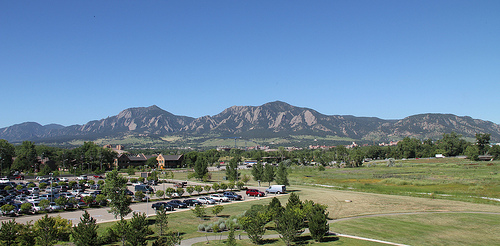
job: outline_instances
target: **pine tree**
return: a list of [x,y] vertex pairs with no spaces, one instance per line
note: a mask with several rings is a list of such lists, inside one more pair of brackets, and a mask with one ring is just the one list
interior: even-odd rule
[[280,185],[289,185],[288,174],[287,168],[284,162],[280,162],[276,172],[276,183]]
[[0,233],[0,242],[4,245],[14,245],[14,241],[15,243],[17,236],[18,231],[19,233],[19,227],[17,222],[16,222],[14,218],[13,220],[3,221],[1,222]]
[[159,227],[160,231],[160,237],[164,235],[164,233],[168,228],[168,215],[165,209],[157,209],[156,212],[156,220],[155,222],[158,227]]
[[147,245],[147,236],[153,233],[151,229],[149,227],[145,213],[135,213],[134,211],[132,218],[129,223],[129,233],[127,233],[126,238],[128,245],[135,246],[142,246]]
[[231,227],[229,233],[228,238],[226,244],[230,246],[235,246],[237,245],[234,233],[234,227]]
[[72,235],[75,245],[80,246],[87,246],[100,245],[98,238],[97,230],[99,226],[96,224],[96,220],[90,216],[90,214],[86,211],[85,211],[77,226],[72,228]]
[[263,182],[268,182],[269,184],[275,180],[275,170],[274,166],[270,164],[266,164],[264,168],[264,171],[262,179]]
[[329,231],[328,218],[328,212],[326,212],[326,208],[325,207],[318,204],[314,204],[312,209],[308,215],[307,214],[308,224],[311,236],[315,241],[320,242],[328,231]]

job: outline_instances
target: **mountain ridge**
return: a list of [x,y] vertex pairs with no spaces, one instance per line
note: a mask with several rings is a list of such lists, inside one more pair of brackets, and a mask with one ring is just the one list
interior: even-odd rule
[[175,115],[155,105],[147,107],[136,107],[123,110],[116,115],[99,120],[90,121],[82,125],[63,126],[55,124],[51,124],[43,126],[35,122],[25,122],[0,129],[0,138],[13,142],[19,142],[24,140],[39,141],[59,141],[73,139],[85,139],[91,141],[98,138],[107,137],[144,136],[160,139],[166,136],[178,135],[199,136],[241,136],[249,138],[282,137],[297,135],[334,136],[368,142],[396,140],[406,137],[439,139],[443,133],[455,132],[469,138],[474,138],[475,133],[490,133],[492,141],[500,141],[500,125],[488,121],[450,114],[440,114],[432,113],[412,115],[399,120],[395,119],[387,120],[374,117],[358,117],[350,115],[325,115],[313,109],[302,107],[297,107],[281,101],[274,101],[258,106],[232,106],[213,116],[192,117]]

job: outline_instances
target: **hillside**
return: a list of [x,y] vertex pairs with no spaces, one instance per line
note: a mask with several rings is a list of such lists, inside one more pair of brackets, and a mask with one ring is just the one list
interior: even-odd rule
[[197,118],[174,115],[156,106],[132,108],[126,109],[114,116],[99,120],[91,121],[83,125],[63,126],[53,124],[44,126],[34,122],[27,122],[0,129],[0,138],[13,142],[18,142],[26,140],[49,143],[69,142],[75,140],[82,140],[93,141],[99,139],[145,138],[158,143],[164,141],[175,145],[175,141],[168,140],[175,139],[186,144],[186,139],[199,139],[198,143],[218,137],[241,137],[247,139],[270,139],[274,138],[291,139],[300,139],[296,136],[313,136],[324,139],[335,139],[352,140],[364,142],[378,142],[402,139],[406,137],[439,139],[443,133],[457,132],[467,138],[474,138],[475,133],[490,133],[492,142],[500,142],[500,125],[491,122],[464,116],[458,116],[450,114],[422,114],[410,116],[400,120],[388,120],[372,117],[360,117],[345,115],[324,115],[312,109],[293,106],[283,102],[278,101],[256,106],[233,106],[216,115]]

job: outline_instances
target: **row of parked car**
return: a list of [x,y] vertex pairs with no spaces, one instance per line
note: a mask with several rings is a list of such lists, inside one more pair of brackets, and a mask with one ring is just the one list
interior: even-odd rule
[[213,194],[209,196],[200,197],[196,199],[192,198],[193,199],[186,199],[182,201],[178,200],[171,200],[167,202],[159,202],[152,204],[152,208],[156,210],[157,209],[163,209],[168,211],[172,211],[176,208],[186,208],[192,206],[207,204],[214,204],[224,202],[229,202],[233,200],[242,200],[242,196],[231,191],[227,191],[221,194]]
[[[48,187],[43,191],[32,182],[26,183],[20,182],[16,183],[11,181],[10,182],[0,183],[0,207],[8,203],[16,208],[11,211],[5,211],[3,215],[13,215],[19,213],[22,204],[27,203],[31,203],[31,208],[29,212],[36,213],[44,211],[51,212],[76,208],[86,207],[90,205],[106,205],[107,201],[105,200],[98,203],[94,199],[91,204],[85,203],[83,197],[90,196],[95,197],[102,192],[98,190],[88,192],[84,191],[89,187],[85,185],[75,184],[73,188],[66,185],[52,187]],[[39,183],[56,183],[60,181],[66,181],[63,179],[54,178],[50,179],[39,179]],[[63,205],[59,205],[54,202],[60,197],[65,197],[67,202]],[[48,200],[49,202],[47,206],[40,206],[41,200]],[[10,189],[5,189],[6,186],[10,186]],[[19,190],[19,185],[22,187]]]

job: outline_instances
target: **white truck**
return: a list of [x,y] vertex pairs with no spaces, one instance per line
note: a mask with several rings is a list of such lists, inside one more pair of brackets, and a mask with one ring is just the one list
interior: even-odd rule
[[284,185],[272,185],[267,189],[265,190],[267,194],[268,193],[277,193],[275,194],[285,193],[286,191],[286,186]]

